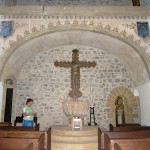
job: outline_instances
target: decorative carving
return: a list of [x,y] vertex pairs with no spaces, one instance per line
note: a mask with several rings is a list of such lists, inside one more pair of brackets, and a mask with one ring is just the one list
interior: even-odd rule
[[17,35],[16,39],[18,40],[22,39],[22,36],[21,35]]
[[132,34],[127,37],[132,40],[134,39],[134,35]]
[[69,20],[67,19],[66,18],[65,24],[71,24]]
[[76,49],[75,49],[71,52],[73,52],[72,57],[72,62],[67,62],[69,61],[59,62],[57,61],[53,64],[57,67],[59,67],[70,68],[71,66],[71,87],[72,91],[70,91],[69,96],[73,98],[76,101],[80,96],[81,98],[82,94],[79,90],[80,88],[80,69],[84,67],[87,68],[94,67],[96,66],[96,62],[92,61],[94,62],[79,61],[79,53],[78,55],[79,51]]
[[127,34],[125,30],[121,31],[120,34],[123,34],[121,35],[126,36],[126,34]]
[[26,27],[29,25],[26,23],[22,23],[14,22],[14,28],[15,30],[19,28]]
[[97,27],[103,28],[103,25],[100,21],[97,25]]
[[45,25],[41,24],[43,25],[40,25],[40,28],[41,30],[46,28]]
[[87,21],[84,19],[81,23],[81,25],[87,25]]
[[136,34],[136,24],[134,23],[130,23],[132,24],[123,24],[123,26],[129,29],[135,30],[134,31]]
[[150,48],[150,36],[146,37],[144,40],[147,44],[148,42],[148,44]]
[[56,24],[59,25],[61,25],[62,24],[60,20],[58,20]]
[[78,20],[75,19],[73,22],[73,24],[77,25],[78,24]]
[[9,45],[11,46],[16,42],[14,40],[9,40]]
[[31,33],[29,31],[25,30],[24,32],[24,36],[29,35]]
[[118,32],[119,32],[119,28],[117,27],[116,26],[113,30],[113,31]]
[[48,28],[52,28],[54,26],[52,22],[51,21],[48,25]]
[[89,25],[94,26],[94,21],[92,21],[94,20],[90,21]]
[[33,27],[32,30],[32,32],[37,32],[38,31],[37,27]]

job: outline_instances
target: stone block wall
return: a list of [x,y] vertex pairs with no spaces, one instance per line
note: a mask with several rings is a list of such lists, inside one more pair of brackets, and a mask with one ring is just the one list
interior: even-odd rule
[[141,5],[144,6],[150,6],[150,0],[140,0]]
[[[129,6],[131,5],[132,7],[132,0],[48,0],[47,4],[52,5],[122,5],[122,6],[124,5],[127,6],[125,5]],[[19,5],[32,5],[34,4],[39,5],[44,3],[46,1],[44,0],[18,0],[17,3]]]
[[[119,6],[132,6],[132,0],[93,0],[95,1],[87,0],[49,0],[46,2],[45,2],[46,0],[0,0],[0,6],[5,6],[5,5],[9,6],[18,5],[42,5],[46,3],[46,5],[86,5],[84,6],[89,5],[91,6],[96,5],[102,5]],[[150,6],[150,1],[148,0],[140,0],[141,6]]]
[[[34,99],[34,103],[33,107],[34,111],[38,113],[38,121],[41,125],[41,130],[44,130],[53,125],[58,125],[67,124],[67,119],[63,112],[62,107],[62,102],[69,99],[67,95],[70,90],[70,69],[63,68],[59,68],[54,66],[54,61],[71,61],[72,50],[76,48],[80,50],[79,56],[81,61],[96,61],[98,65],[94,68],[81,68],[81,86],[80,90],[83,94],[80,100],[84,100],[91,101],[90,97],[92,96],[95,106],[96,120],[99,125],[103,128],[108,128],[108,124],[112,121],[108,115],[111,111],[111,107],[107,107],[107,98],[110,92],[116,87],[120,86],[124,86],[131,90],[132,90],[133,86],[133,82],[131,77],[127,69],[118,58],[117,58],[110,53],[104,51],[96,48],[84,46],[76,45],[71,45],[69,46],[64,46],[47,50],[37,55],[32,58],[26,63],[22,69],[18,79],[16,106],[16,115],[21,115],[22,111],[22,108],[25,103],[26,99],[30,97]],[[85,120],[86,125],[89,120],[89,113]]]

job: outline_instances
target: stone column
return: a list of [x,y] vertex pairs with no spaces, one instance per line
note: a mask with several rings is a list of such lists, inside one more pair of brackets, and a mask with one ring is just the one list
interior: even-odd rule
[[0,82],[0,122],[2,119],[1,115],[2,113],[2,105],[3,93],[3,85],[1,81]]

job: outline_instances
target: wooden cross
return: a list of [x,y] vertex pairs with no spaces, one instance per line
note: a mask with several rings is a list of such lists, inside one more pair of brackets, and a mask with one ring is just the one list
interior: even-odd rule
[[57,67],[62,67],[67,68],[71,67],[71,89],[73,89],[69,92],[69,96],[72,97],[72,98],[77,100],[78,98],[82,96],[82,93],[79,91],[80,87],[80,68],[84,68],[83,67],[87,68],[94,67],[96,66],[96,62],[92,61],[94,62],[79,61],[79,51],[76,49],[72,50],[73,54],[72,55],[72,62],[67,61],[59,62],[57,61],[53,64]]

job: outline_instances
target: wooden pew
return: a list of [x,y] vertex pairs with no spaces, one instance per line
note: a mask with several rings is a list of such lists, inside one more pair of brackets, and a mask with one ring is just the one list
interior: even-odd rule
[[44,134],[44,146],[45,150],[50,150],[51,148],[51,128],[50,128],[46,131],[42,132],[31,130],[24,130],[23,128],[23,131],[16,130],[10,131],[10,130],[8,131],[4,130],[3,132],[1,129],[0,134],[0,138],[25,138],[23,139],[28,138],[38,137],[40,134]]
[[101,150],[102,146],[101,148],[101,136],[102,132],[100,128],[98,128],[98,150]]
[[135,139],[141,137],[142,138],[146,138],[144,137],[149,138],[150,138],[150,131],[141,131],[137,132],[139,131],[125,132],[114,132],[104,131],[106,132],[102,132],[101,137],[101,145],[102,149],[105,149],[105,146],[103,146],[107,144],[105,144],[104,135],[107,134],[110,139],[121,139],[125,138],[130,139]]
[[29,127],[15,126],[0,126],[0,130],[7,131],[39,131],[40,126],[39,128],[40,124],[39,125],[38,123],[36,127]]
[[27,132],[21,131],[23,132],[19,131],[17,132],[9,131],[1,131],[0,134],[1,132],[0,143],[0,148],[3,149],[13,150],[13,149],[17,150],[18,149],[22,150],[29,146],[29,144],[33,143],[33,150],[45,150],[44,148],[45,140],[44,142],[45,138],[45,137],[44,133],[36,132],[37,133],[31,132]]
[[0,122],[0,127],[7,126],[12,126],[12,124],[8,122]]
[[51,128],[49,128],[45,133],[45,146],[47,150],[51,150]]
[[[130,123],[128,124],[124,124],[120,125],[122,124],[119,125],[119,124],[115,126],[119,127],[132,126],[142,126],[140,124],[136,123]],[[110,125],[112,125],[111,123]]]
[[6,144],[10,146],[5,146],[3,145],[7,143],[5,141],[4,143],[0,143],[0,147],[1,145],[0,150],[13,150],[11,149],[16,150],[33,150],[33,143],[29,144],[26,146],[26,144],[24,145],[19,146],[21,145],[18,146],[20,147],[16,147],[16,144],[18,143],[13,143],[15,144],[11,143]]
[[[140,124],[136,123],[134,124],[130,124],[118,125],[116,127],[120,127],[133,126],[142,126]],[[109,124],[109,128],[112,129],[110,128],[114,128],[114,126],[111,124]]]
[[[111,143],[109,138],[106,134],[105,139],[105,150],[110,150],[110,145]],[[116,150],[121,150],[121,147],[116,143],[114,143],[113,149]]]
[[116,148],[119,148],[121,150],[150,150],[150,137],[143,138],[139,137],[135,139],[131,138],[131,139],[124,138],[120,139],[110,139],[106,133],[104,136],[106,142],[104,143],[106,144],[105,147],[106,147],[105,150],[115,150],[115,145],[116,143],[118,147]]
[[129,126],[117,127],[113,127],[112,125],[108,126],[110,127],[110,131],[120,132],[124,132],[137,131],[144,131],[142,130],[146,131],[144,130],[150,130],[150,126]]
[[25,149],[26,150],[33,150],[33,143],[32,143],[28,145]]
[[116,143],[114,145],[114,150],[121,150],[120,146]]

